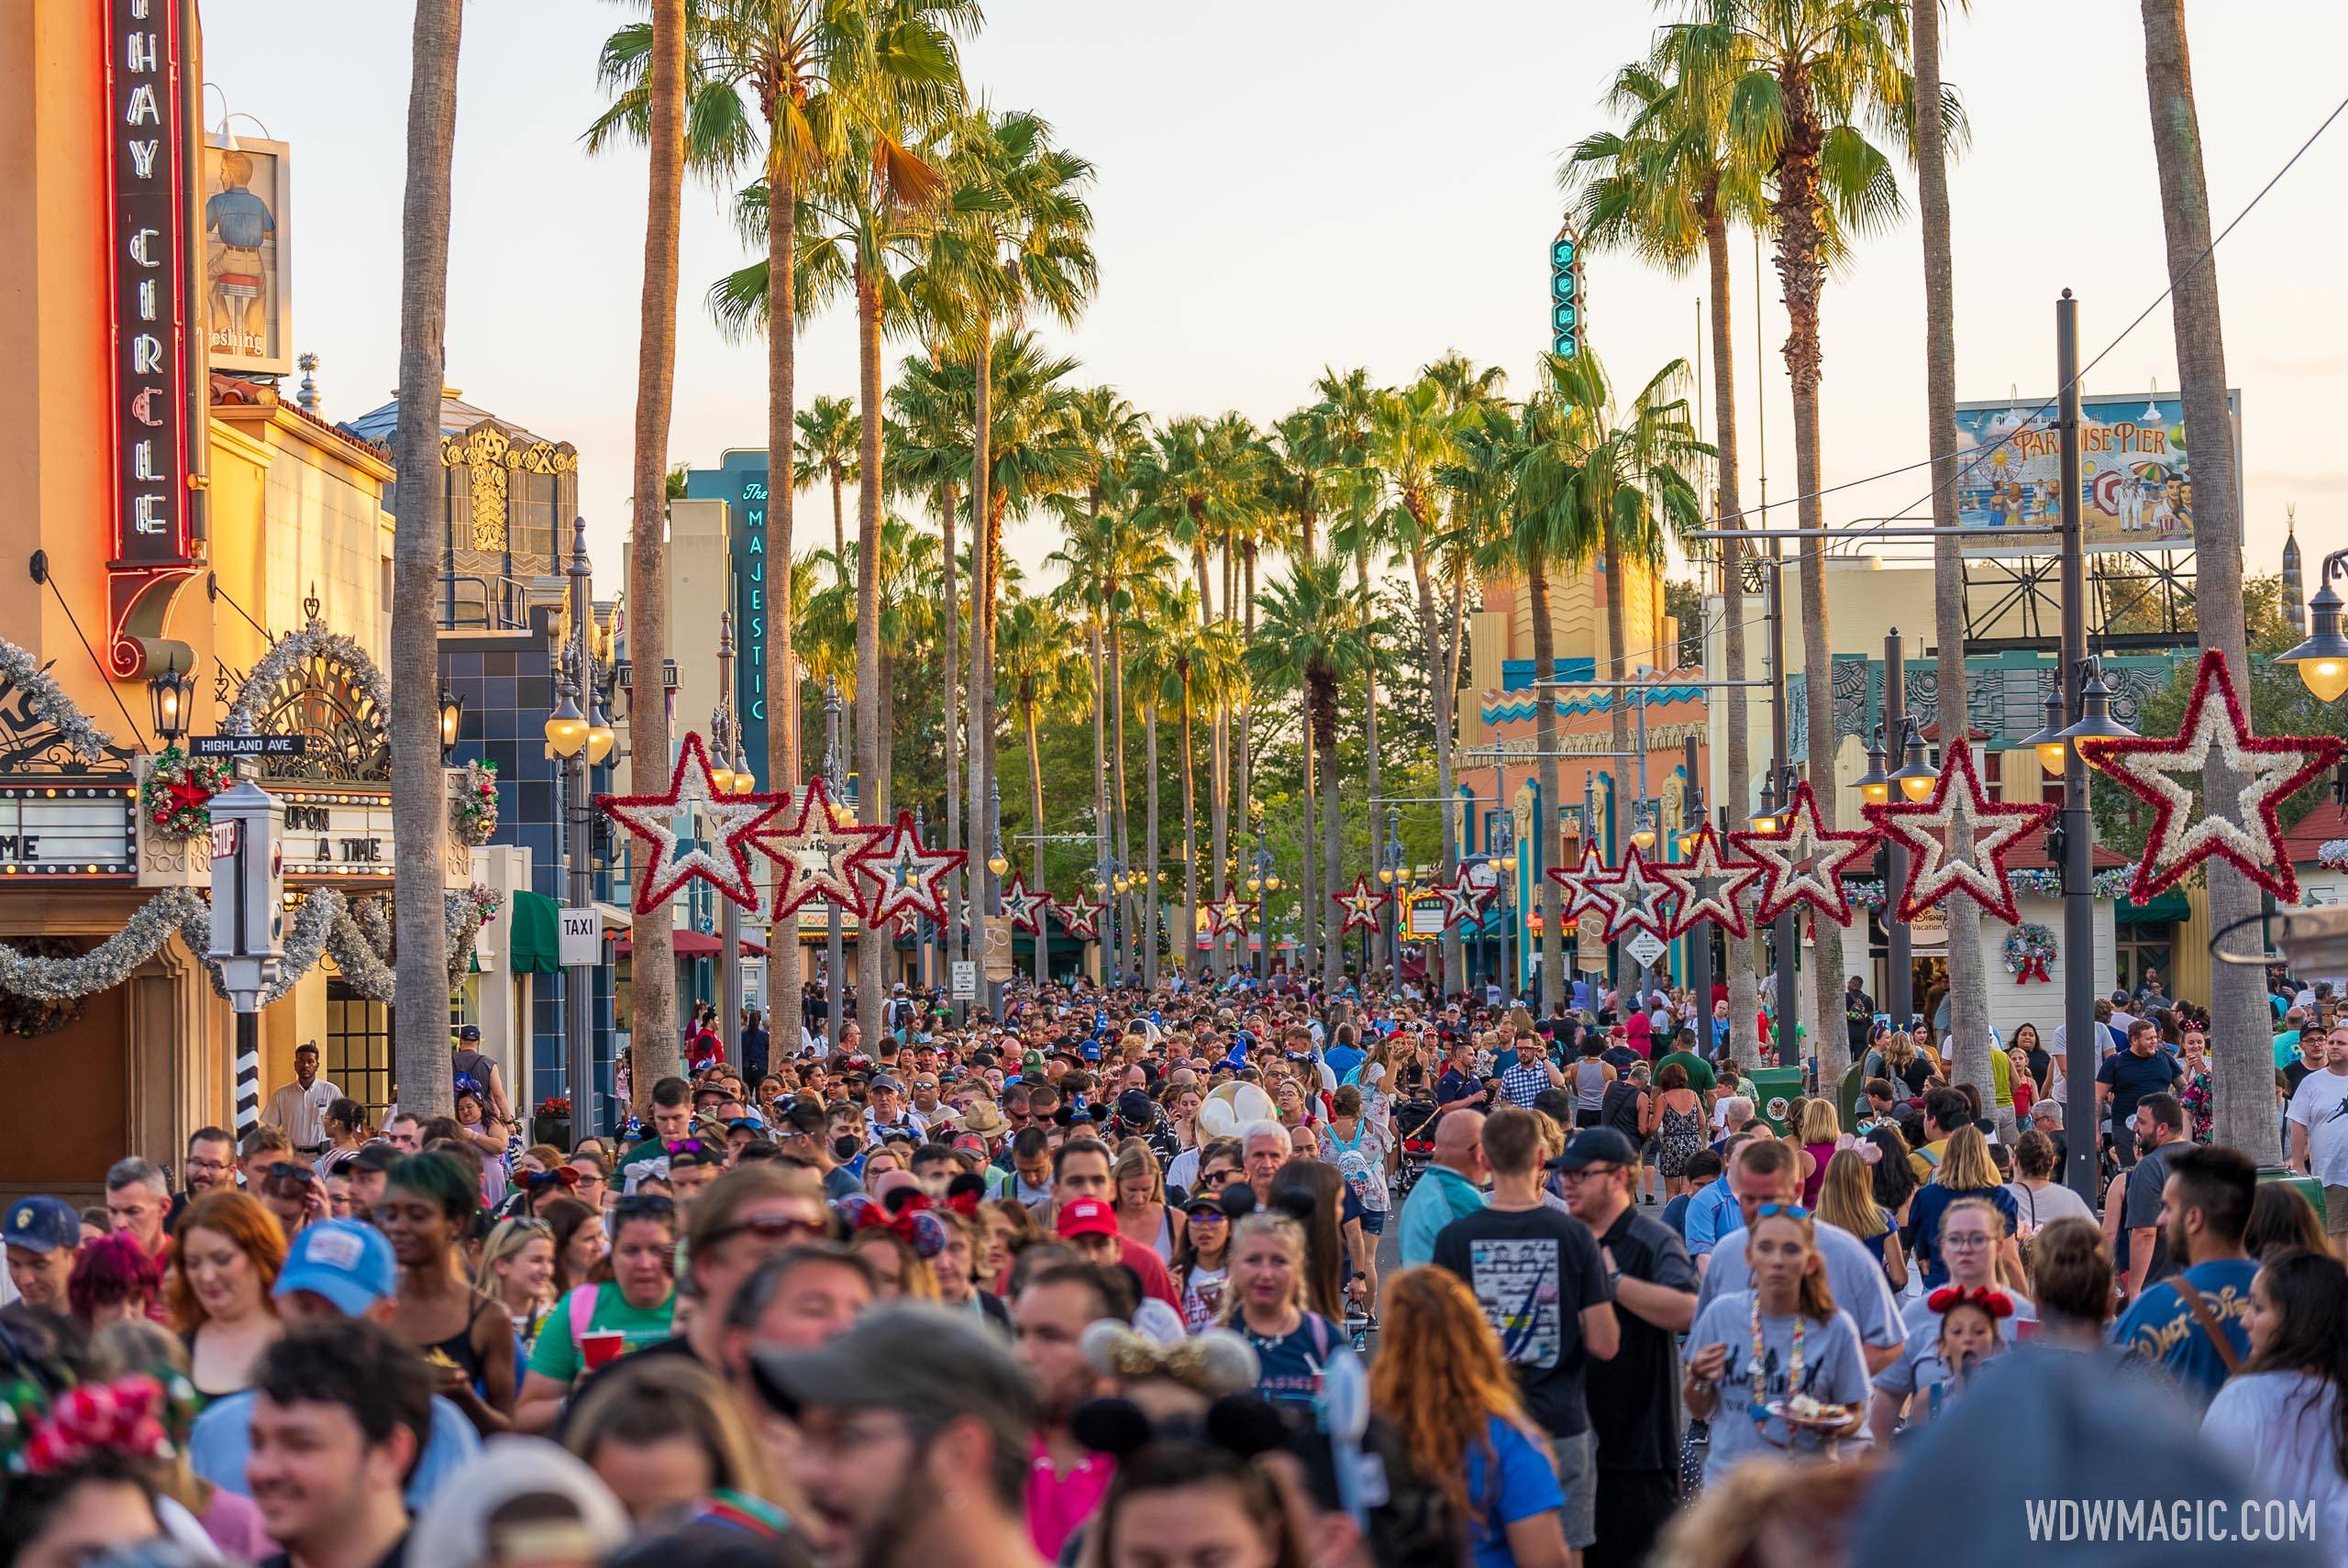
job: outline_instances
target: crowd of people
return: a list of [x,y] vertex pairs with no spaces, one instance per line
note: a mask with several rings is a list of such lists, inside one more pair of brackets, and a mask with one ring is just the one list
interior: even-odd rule
[[[641,1118],[556,1145],[525,1138],[502,1073],[468,1031],[452,1039],[453,1116],[370,1110],[323,1077],[312,1046],[243,1137],[207,1126],[165,1164],[132,1156],[103,1173],[104,1207],[24,1196],[0,1218],[10,1298],[0,1309],[0,1568],[221,1562],[312,1568],[1083,1563],[1101,1568],[1549,1568],[1885,1561],[1877,1548],[2003,1529],[2041,1484],[2000,1435],[2051,1410],[2165,1446],[2166,1468],[2100,1450],[2073,1468],[2119,1496],[2150,1474],[2189,1474],[2209,1496],[2305,1500],[2316,1523],[2270,1560],[2348,1562],[2348,1013],[2327,988],[2277,981],[2277,1111],[2302,1182],[2271,1180],[2207,1136],[2208,1020],[2154,992],[2102,1004],[2097,1129],[2063,1128],[2062,1060],[2025,1024],[1986,1086],[1955,1080],[1946,1034],[1889,1028],[1852,982],[1856,1095],[1823,1084],[1762,1116],[1754,1036],[1729,1027],[1724,999],[1614,993],[1587,982],[1544,1017],[1497,994],[1235,979],[1143,988],[1013,984],[996,1016],[898,991],[877,1041],[805,1013],[782,1044],[753,1016],[732,1043],[696,1008],[678,1075],[644,1087]],[[2110,1179],[2092,1204],[2061,1182],[2068,1136],[2091,1137]],[[1918,1513],[1914,1476],[1937,1464],[1942,1505]]]

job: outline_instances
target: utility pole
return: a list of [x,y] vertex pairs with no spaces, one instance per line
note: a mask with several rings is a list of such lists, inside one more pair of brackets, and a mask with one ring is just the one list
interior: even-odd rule
[[[1778,775],[1779,809],[1790,809],[1795,785],[1794,772],[1789,758],[1788,712],[1789,702],[1789,680],[1787,669],[1783,607],[1783,560],[1781,545],[1772,540],[1765,603],[1769,625],[1771,679],[1775,687],[1772,721],[1773,767]],[[1790,909],[1778,917],[1773,926],[1776,965],[1778,1066],[1800,1066],[1797,1002],[1798,920]],[[1808,678],[1822,679],[1822,673],[1812,671]]]
[[[2096,987],[2088,767],[2075,745],[2066,747],[2065,797],[2061,818],[2065,837],[2064,854],[2066,1182],[2092,1208],[2099,1200],[2098,1117],[2095,1076],[2099,1063],[2093,1005]],[[2060,675],[2068,723],[2078,725],[2086,717],[2087,623],[2081,470],[2081,434],[2077,301],[2066,288],[2056,304],[2059,456],[2062,505],[2060,575],[2063,597]]]
[[[826,1036],[835,1048],[840,1043],[843,1021],[843,946],[839,906],[826,899]],[[825,729],[825,780],[835,802],[845,800],[845,778],[840,750],[841,697],[836,678],[826,677],[824,710]],[[859,941],[869,938],[870,933],[859,927]]]
[[[1708,922],[1700,922],[1687,933],[1685,960],[1699,1027],[1699,1044],[1707,1043],[1705,1037],[1711,1014],[1711,937]],[[1688,783],[1683,808],[1684,832],[1693,834],[1704,827],[1706,811],[1698,763],[1696,738],[1691,734],[1683,741],[1683,772]]]
[[[1911,935],[1908,923],[1896,917],[1901,890],[1907,884],[1909,851],[1899,840],[1886,837],[1887,867],[1882,920],[1887,933],[1887,968],[1886,1008],[1895,1029],[1907,1031],[1913,1009],[1913,977]],[[1904,696],[1904,639],[1896,626],[1888,631],[1885,642],[1885,690],[1883,707],[1887,757],[1898,757],[1904,767],[1907,717]],[[1953,703],[1962,721],[1963,706],[1961,697]],[[1889,793],[1897,795],[1901,787],[1894,783]],[[1943,712],[1945,716],[1952,703],[1944,701]],[[1944,719],[1944,744],[1947,741]]]

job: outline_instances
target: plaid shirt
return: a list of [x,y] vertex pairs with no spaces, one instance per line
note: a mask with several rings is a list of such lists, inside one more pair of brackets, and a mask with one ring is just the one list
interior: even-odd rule
[[1529,1066],[1521,1063],[1512,1066],[1501,1075],[1500,1084],[1502,1094],[1511,1103],[1519,1107],[1530,1108],[1542,1091],[1551,1087],[1550,1066],[1546,1061],[1537,1061]]

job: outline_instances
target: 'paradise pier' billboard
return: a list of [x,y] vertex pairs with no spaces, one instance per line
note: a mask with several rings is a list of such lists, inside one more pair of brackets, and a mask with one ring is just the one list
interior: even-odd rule
[[[2176,393],[2082,397],[2081,480],[2086,548],[2091,550],[2180,550],[2193,547],[2193,482],[2189,443]],[[1959,524],[1978,533],[1964,541],[1965,553],[1975,556],[2054,554],[2058,542],[2053,534],[2038,532],[2000,539],[2006,530],[2051,528],[2061,522],[2060,446],[2051,399],[2012,399],[1957,405]],[[2241,430],[2240,393],[2230,390],[2227,402],[2239,472]]]

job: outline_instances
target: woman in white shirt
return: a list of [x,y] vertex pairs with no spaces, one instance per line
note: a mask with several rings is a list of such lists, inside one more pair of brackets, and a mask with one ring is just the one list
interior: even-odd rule
[[2222,1386],[2202,1421],[2204,1433],[2248,1464],[2260,1495],[2276,1499],[2313,1503],[2317,1513],[2315,1539],[2324,1543],[2325,1562],[2348,1564],[2348,1340],[2339,1331],[2348,1315],[2348,1269],[2329,1254],[2301,1251],[2275,1254],[2254,1279],[2244,1318],[2251,1353],[2246,1365]]

